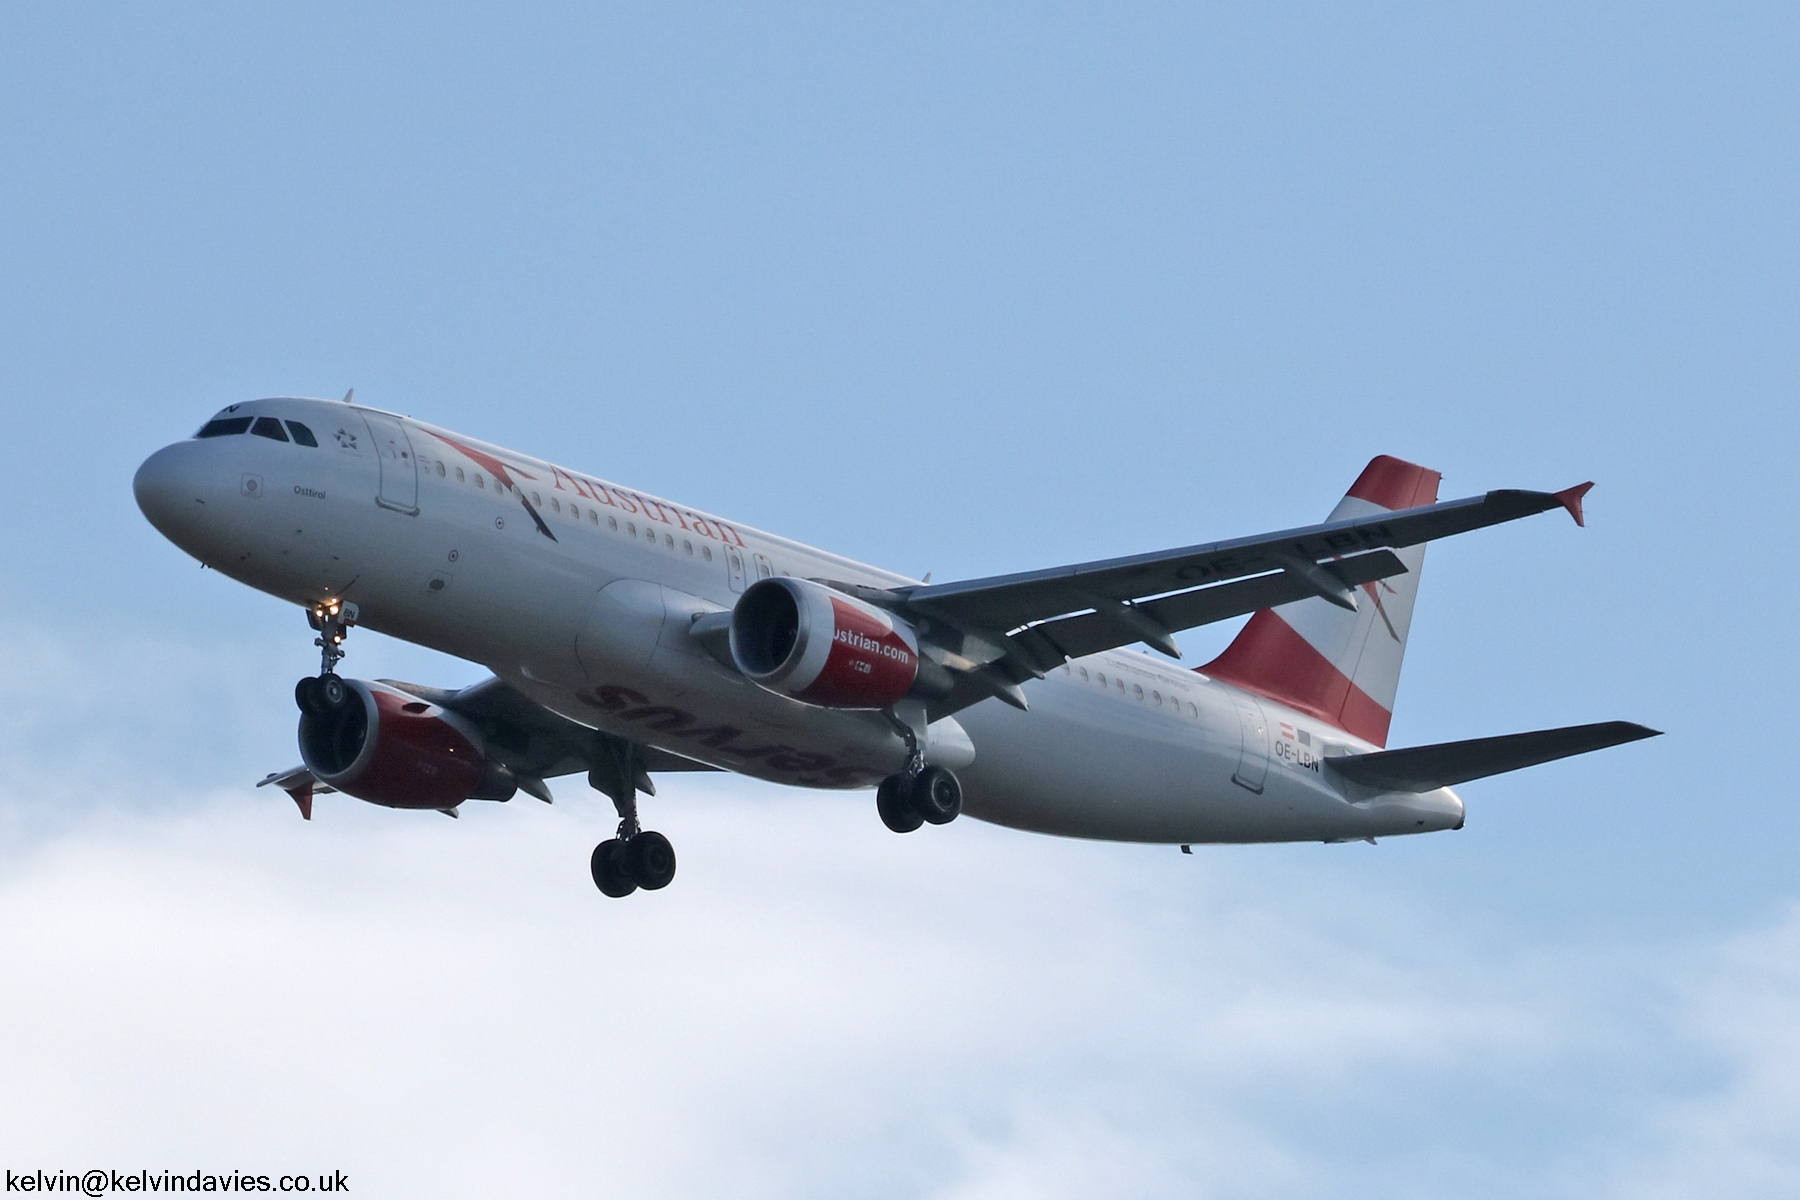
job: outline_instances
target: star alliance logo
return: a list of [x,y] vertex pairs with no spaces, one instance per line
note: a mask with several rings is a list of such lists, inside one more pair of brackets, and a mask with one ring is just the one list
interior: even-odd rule
[[357,450],[357,440],[356,435],[340,427],[334,435],[338,445],[342,448],[354,451]]

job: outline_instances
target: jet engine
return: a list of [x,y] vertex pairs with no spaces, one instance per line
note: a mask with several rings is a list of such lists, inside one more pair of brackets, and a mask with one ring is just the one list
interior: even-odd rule
[[729,651],[738,671],[761,686],[816,706],[847,709],[880,709],[908,696],[947,694],[952,682],[946,669],[920,655],[918,634],[896,615],[817,583],[786,576],[761,580],[745,591],[733,609],[729,628]]
[[481,733],[466,719],[384,683],[342,680],[341,702],[332,705],[322,698],[300,717],[299,742],[304,764],[319,781],[359,799],[388,807],[411,809],[450,809],[467,799],[507,800],[518,787],[509,771],[489,758]]

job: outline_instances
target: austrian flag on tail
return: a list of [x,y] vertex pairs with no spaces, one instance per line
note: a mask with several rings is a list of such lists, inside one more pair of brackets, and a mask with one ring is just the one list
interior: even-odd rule
[[[1200,669],[1202,673],[1316,717],[1377,746],[1385,746],[1426,545],[1420,544],[1394,551],[1407,568],[1407,573],[1363,585],[1356,612],[1318,599],[1308,599],[1256,613],[1222,655]],[[1441,473],[1385,455],[1371,461],[1327,520],[1335,521],[1433,504],[1437,498]]]

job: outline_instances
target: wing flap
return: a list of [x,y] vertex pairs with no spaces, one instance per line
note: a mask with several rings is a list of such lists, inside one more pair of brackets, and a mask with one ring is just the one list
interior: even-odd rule
[[1356,783],[1383,790],[1420,793],[1660,735],[1659,731],[1622,720],[1362,754],[1327,757],[1326,766]]

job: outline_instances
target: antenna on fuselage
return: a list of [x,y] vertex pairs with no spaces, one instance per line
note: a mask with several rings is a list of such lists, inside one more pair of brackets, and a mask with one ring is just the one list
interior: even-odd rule
[[351,403],[354,393],[354,388],[352,387],[346,392],[342,402],[347,404]]

